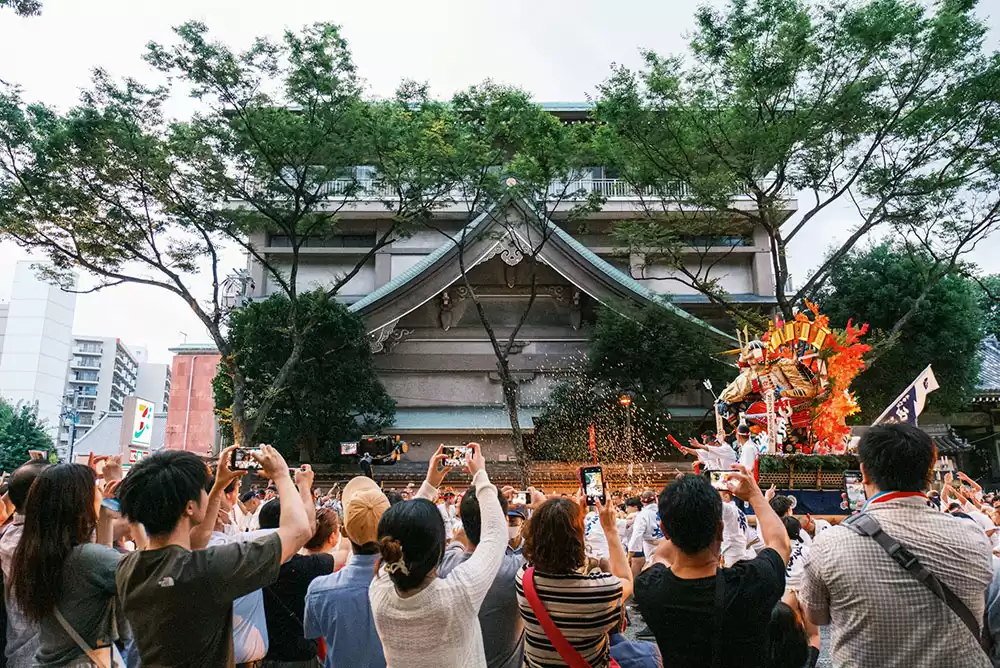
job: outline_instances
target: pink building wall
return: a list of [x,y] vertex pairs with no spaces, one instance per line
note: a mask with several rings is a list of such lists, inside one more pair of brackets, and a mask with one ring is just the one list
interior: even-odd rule
[[213,346],[200,346],[185,344],[170,351],[174,353],[171,371],[171,383],[165,439],[165,448],[187,450],[200,455],[211,454],[217,438],[217,433],[212,390],[212,382],[221,357]]

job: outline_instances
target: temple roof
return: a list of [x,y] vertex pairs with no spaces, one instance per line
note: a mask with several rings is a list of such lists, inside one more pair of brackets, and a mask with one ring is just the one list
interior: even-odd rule
[[[601,258],[549,219],[540,220],[527,203],[506,195],[456,235],[456,241],[448,241],[401,274],[349,307],[365,320],[369,332],[375,332],[393,323],[439,294],[462,277],[458,248],[463,244],[465,271],[498,255],[509,265],[517,265],[525,255],[537,250],[537,258],[583,292],[609,308],[619,310],[622,303],[654,304],[724,340],[735,342],[730,336],[671,303],[669,297],[652,291]],[[513,211],[516,216],[512,224],[509,214]]]

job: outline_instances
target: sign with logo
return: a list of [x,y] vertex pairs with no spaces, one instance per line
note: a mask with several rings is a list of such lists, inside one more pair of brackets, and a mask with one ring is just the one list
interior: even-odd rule
[[149,454],[149,450],[145,449],[133,448],[129,448],[128,465],[132,466],[140,461]]
[[356,455],[358,451],[358,442],[341,442],[340,446],[341,450],[341,455]]
[[152,440],[152,432],[153,414],[154,406],[152,402],[140,398],[136,398],[131,434],[130,445],[148,450],[151,446]]

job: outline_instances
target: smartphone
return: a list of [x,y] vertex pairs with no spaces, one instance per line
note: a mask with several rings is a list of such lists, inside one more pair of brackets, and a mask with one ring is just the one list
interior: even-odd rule
[[529,501],[529,496],[527,491],[518,491],[513,496],[512,505],[519,505],[524,506],[528,505]]
[[250,454],[254,450],[242,448],[237,448],[232,452],[230,466],[231,470],[260,470],[260,464]]
[[121,512],[120,502],[115,498],[105,498],[101,500],[101,505],[106,508],[107,508],[113,512],[120,514]]
[[704,473],[709,477],[712,487],[718,490],[728,491],[729,489],[727,482],[732,471],[720,470],[709,470]]
[[606,504],[605,484],[603,477],[603,468],[598,465],[581,467],[579,473],[581,484],[586,500],[588,506],[596,505],[598,499],[602,504]]
[[860,471],[845,471],[843,474],[845,490],[847,495],[848,509],[851,511],[856,511],[861,509],[867,501],[866,491],[862,479],[862,475]]
[[464,466],[466,461],[468,450],[468,446],[443,446],[443,452],[445,458],[443,463],[445,467],[457,467]]

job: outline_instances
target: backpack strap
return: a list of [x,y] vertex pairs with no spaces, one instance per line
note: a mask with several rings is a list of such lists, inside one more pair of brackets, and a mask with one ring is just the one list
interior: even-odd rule
[[896,539],[884,531],[874,516],[862,512],[846,519],[840,523],[858,534],[872,538],[892,559],[932,592],[935,596],[946,604],[961,620],[980,644],[981,636],[980,626],[975,616],[966,605],[945,583],[941,581],[911,552]]
[[[522,578],[522,584],[525,596],[537,620],[558,653],[569,668],[591,668],[589,664],[569,642],[551,618],[539,596],[534,584],[534,566],[525,569]],[[618,664],[609,654],[609,664],[611,668],[618,668]]]

